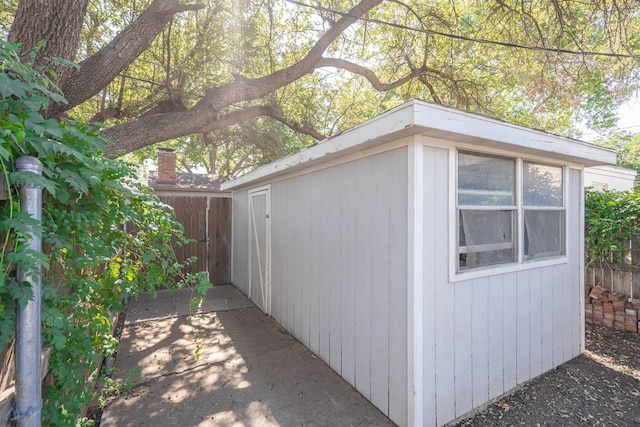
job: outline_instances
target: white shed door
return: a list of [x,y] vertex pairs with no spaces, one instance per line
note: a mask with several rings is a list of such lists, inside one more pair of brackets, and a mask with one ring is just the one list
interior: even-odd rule
[[249,246],[249,296],[265,313],[270,314],[270,302],[271,298],[270,285],[270,263],[271,259],[270,246],[270,227],[269,223],[270,209],[270,190],[267,188],[254,191],[249,193],[250,221]]

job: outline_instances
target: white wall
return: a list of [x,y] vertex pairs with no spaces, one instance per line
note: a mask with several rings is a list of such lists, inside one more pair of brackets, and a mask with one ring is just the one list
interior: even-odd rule
[[[271,183],[272,288],[271,315],[286,329],[330,366],[398,425],[407,425],[407,228],[407,148],[402,147]],[[246,247],[246,215],[238,210],[245,209],[246,191],[234,193],[234,238],[233,283],[246,292],[246,274],[242,262]]]
[[603,190],[630,191],[634,190],[634,181],[637,174],[635,170],[627,169],[611,166],[597,166],[595,167],[588,167],[584,169],[584,175],[585,187],[592,187],[596,189]]
[[249,240],[249,214],[248,191],[238,191],[233,193],[232,210],[232,257],[231,261],[232,281],[234,285],[240,289],[243,293],[248,294],[249,290],[249,250],[248,246]]
[[422,421],[416,425],[440,426],[465,415],[537,376],[579,355],[583,349],[582,249],[581,245],[582,221],[582,190],[580,169],[569,169],[567,223],[568,229],[567,263],[454,282],[449,281],[447,267],[449,263],[447,247],[450,242],[446,226],[448,216],[447,187],[444,181],[448,175],[449,150],[430,147],[424,147],[424,175],[423,283],[422,368]]

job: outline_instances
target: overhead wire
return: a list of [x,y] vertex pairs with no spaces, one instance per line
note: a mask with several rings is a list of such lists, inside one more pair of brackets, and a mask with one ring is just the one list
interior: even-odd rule
[[569,49],[527,45],[509,42],[472,37],[428,29],[411,27],[406,25],[396,23],[368,17],[361,17],[345,12],[338,11],[324,6],[308,4],[297,0],[285,0],[286,2],[303,7],[311,8],[319,11],[331,13],[346,17],[351,17],[358,20],[388,26],[409,31],[435,35],[468,42],[494,45],[525,50],[540,51],[562,54],[586,56],[599,56],[629,59],[640,59],[640,54],[630,54],[611,52],[573,50]]

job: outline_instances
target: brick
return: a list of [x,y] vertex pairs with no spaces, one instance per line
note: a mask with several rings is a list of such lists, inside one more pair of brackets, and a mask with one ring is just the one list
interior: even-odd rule
[[606,289],[599,286],[596,286],[590,291],[589,296],[593,299],[604,301],[605,301],[609,300],[607,299],[609,291]]
[[629,325],[625,323],[625,330],[629,332],[637,333],[638,331],[638,329],[637,324],[633,325]]
[[603,318],[600,316],[595,316],[595,314],[593,318],[594,324],[599,325],[603,325]]
[[603,326],[611,328],[613,328],[614,321],[612,320],[614,319],[609,319],[605,318],[604,320],[603,318]]
[[614,313],[611,313],[605,312],[603,316],[604,319],[613,321],[615,318],[615,317]]
[[602,305],[604,313],[609,313],[613,314],[614,312],[614,308],[612,304],[610,303],[603,303]]
[[622,301],[626,302],[627,298],[625,294],[618,293],[614,292],[610,292],[607,297],[608,301],[613,302],[622,302]]
[[593,324],[593,315],[588,314],[586,315],[585,316],[585,322],[588,324]]
[[625,324],[626,323],[615,320],[617,321],[614,321],[614,328],[617,330],[624,330],[625,328]]
[[626,300],[621,300],[623,301],[613,301],[612,304],[615,310],[624,310],[626,305]]

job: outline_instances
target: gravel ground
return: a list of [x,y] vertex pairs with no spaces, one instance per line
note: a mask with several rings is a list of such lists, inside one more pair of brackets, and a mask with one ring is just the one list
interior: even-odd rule
[[640,335],[593,325],[586,325],[586,350],[584,354],[528,383],[512,395],[505,397],[474,417],[458,423],[457,427],[500,426],[640,426]]

